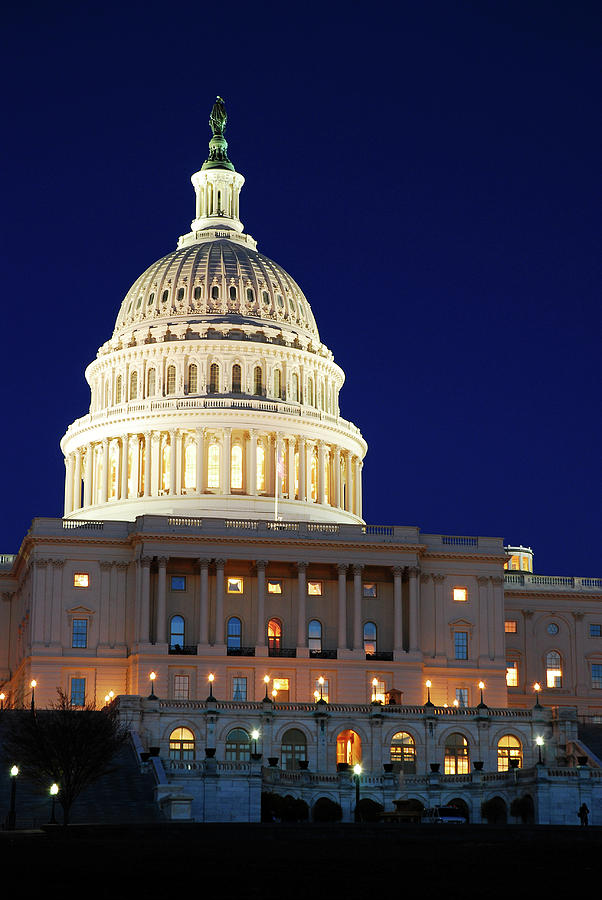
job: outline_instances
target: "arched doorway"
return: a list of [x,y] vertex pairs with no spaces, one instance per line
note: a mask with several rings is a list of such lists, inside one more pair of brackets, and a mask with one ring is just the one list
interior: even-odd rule
[[459,812],[464,818],[468,824],[470,816],[469,808],[466,802],[461,798],[454,798],[446,805],[454,808],[458,810]]
[[361,763],[362,757],[361,738],[354,730],[348,729],[338,734],[337,741],[337,765],[344,764],[352,766],[358,763]]

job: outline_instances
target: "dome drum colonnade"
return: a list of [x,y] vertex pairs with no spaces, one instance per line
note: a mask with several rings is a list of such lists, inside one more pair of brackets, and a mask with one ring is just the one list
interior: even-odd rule
[[277,497],[280,516],[284,519],[362,522],[362,465],[367,446],[356,426],[339,417],[338,398],[345,376],[320,338],[309,303],[294,280],[278,265],[259,253],[238,218],[239,194],[244,181],[228,160],[223,135],[213,133],[208,160],[192,178],[198,200],[191,233],[180,238],[178,249],[148,268],[133,285],[123,301],[113,336],[86,371],[92,394],[90,414],[72,424],[61,442],[66,468],[64,516],[135,519],[143,499],[145,512],[192,515],[272,517]]

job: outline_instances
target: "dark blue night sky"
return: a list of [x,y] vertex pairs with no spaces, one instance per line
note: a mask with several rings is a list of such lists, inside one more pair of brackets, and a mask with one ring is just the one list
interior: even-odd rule
[[21,1],[4,4],[2,38],[4,153],[2,404],[4,429],[0,552],[16,552],[32,517],[62,514],[64,467],[58,444],[68,424],[88,411],[89,391],[82,372],[111,333],[122,298],[133,281],[152,261],[173,250],[194,215],[194,194],[189,179],[206,158],[209,112],[216,93],[227,99],[229,156],[247,180],[241,198],[241,218],[263,252],[283,265],[300,284],[311,303],[323,339],[347,374],[341,413],[360,426],[369,446],[364,468],[364,515],[370,523],[418,525],[425,531],[503,536],[506,541],[534,546],[536,572],[599,576],[600,421],[599,406],[599,4],[536,2],[240,3],[49,3]]

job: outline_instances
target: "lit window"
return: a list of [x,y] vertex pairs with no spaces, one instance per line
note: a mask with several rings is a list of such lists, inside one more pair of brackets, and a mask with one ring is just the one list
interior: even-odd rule
[[362,762],[362,752],[360,735],[348,728],[337,736],[337,764],[345,763],[352,766]]
[[138,376],[136,371],[131,373],[130,380],[130,392],[129,399],[132,400],[137,398],[137,394]]
[[243,593],[244,584],[243,582],[243,578],[239,577],[228,577],[227,582],[227,593],[234,594],[238,594]]
[[226,742],[226,761],[241,761],[245,762],[250,760],[251,747],[249,734],[243,728],[235,728],[227,735]]
[[240,650],[242,641],[242,625],[241,620],[237,617],[232,617],[228,619],[227,632],[227,651],[233,651]]
[[282,580],[268,579],[267,584],[267,589],[269,594],[282,594]]
[[310,654],[320,653],[322,650],[322,624],[317,620],[310,620],[308,627],[308,645]]
[[520,565],[519,558],[516,556],[512,556],[511,561],[511,569],[516,571],[520,570]]
[[156,389],[156,377],[155,370],[151,369],[148,374],[148,383],[147,396],[151,397],[154,396]]
[[377,598],[377,587],[376,583],[363,583],[363,598]]
[[[329,679],[323,678],[323,682],[320,686],[319,678],[315,680],[314,690],[319,696],[321,693],[321,699],[325,701],[325,702],[329,702]],[[315,699],[315,692],[314,697]]]
[[282,629],[281,622],[277,619],[270,619],[267,626],[268,646],[268,651],[270,655],[278,655],[281,649]]
[[456,631],[454,634],[454,642],[455,660],[468,660],[468,633],[463,631]]
[[517,634],[517,620],[505,620],[505,633],[510,634]]
[[84,678],[79,677],[71,679],[70,703],[74,706],[85,706],[85,693],[86,679]]
[[214,443],[209,446],[208,453],[208,477],[207,482],[208,488],[213,489],[219,488],[220,482],[220,447],[218,443]]
[[245,677],[238,676],[232,678],[232,699],[236,701],[240,701],[247,702],[247,678]]
[[465,737],[457,732],[448,736],[445,746],[444,771],[445,775],[464,774],[468,774],[469,770],[469,750],[468,743]]
[[598,637],[602,636],[602,628],[601,624],[590,624],[589,631],[590,637]]
[[231,488],[234,490],[238,490],[242,489],[243,483],[243,453],[242,448],[239,444],[235,444],[232,448],[231,455]]
[[258,491],[265,491],[265,450],[263,444],[258,444],[256,452],[256,487]]
[[281,751],[282,768],[289,771],[293,771],[299,769],[299,762],[307,760],[307,745],[305,735],[299,729],[293,728],[284,733],[282,740]]
[[87,648],[87,639],[88,621],[85,619],[73,619],[72,628],[72,648],[83,649]]
[[171,575],[171,591],[186,591],[186,576]]
[[453,590],[453,600],[459,602],[463,602],[467,601],[467,589],[462,587],[455,587]]
[[189,700],[189,675],[174,675],[174,699],[179,700]]
[[373,622],[366,622],[363,629],[364,651],[367,656],[372,656],[376,654],[377,650],[377,633],[376,624]]
[[184,453],[184,487],[187,491],[193,489],[196,484],[196,445],[191,441],[186,446]]
[[272,683],[274,688],[272,689],[276,691],[276,695],[275,699],[281,702],[288,702],[289,698],[289,678],[274,678]]
[[395,734],[391,740],[390,751],[390,760],[394,767],[394,771],[406,774],[416,774],[416,752],[414,739],[407,732],[399,732]]
[[592,688],[597,689],[602,689],[602,664],[592,664],[591,670],[592,682]]
[[455,688],[455,697],[458,702],[458,706],[464,708],[468,706],[468,688]]
[[120,374],[116,380],[115,399],[115,403],[121,403],[122,385],[122,378]]
[[562,666],[560,654],[555,651],[550,651],[546,657],[546,686],[549,688],[562,688]]
[[193,760],[195,755],[195,740],[193,732],[189,729],[185,727],[180,727],[173,730],[169,739],[169,751],[170,759],[177,760]]
[[506,676],[506,681],[507,687],[518,687],[518,665],[517,661],[507,661]]
[[74,573],[73,580],[73,586],[80,588],[85,588],[89,587],[89,573]]
[[183,617],[179,615],[171,617],[170,628],[170,649],[176,651],[181,651],[185,644],[185,625]]
[[307,591],[308,595],[317,596],[322,596],[322,581],[307,581]]
[[371,701],[384,704],[386,700],[386,685],[384,681],[374,678],[370,680],[370,697]]
[[508,771],[510,767],[510,760],[514,759],[518,760],[518,768],[522,767],[522,746],[520,741],[514,735],[505,735],[498,741],[498,771],[503,772]]
[[174,394],[176,390],[176,370],[175,366],[169,366],[167,370],[167,377],[166,392],[169,396],[169,394]]

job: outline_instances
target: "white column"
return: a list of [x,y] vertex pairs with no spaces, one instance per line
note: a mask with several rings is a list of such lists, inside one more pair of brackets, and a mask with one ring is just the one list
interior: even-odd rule
[[140,604],[140,642],[144,643],[148,643],[150,638],[150,573],[151,557],[142,557],[140,560],[140,575],[141,581]]
[[183,476],[183,434],[179,429],[176,433],[176,478],[175,491],[177,495],[181,495],[182,493],[184,477]]
[[353,629],[353,650],[362,650],[363,644],[361,607],[362,603],[362,575],[363,565],[353,565],[354,584],[353,597],[354,605],[353,610],[354,614]]
[[358,504],[357,515],[362,518],[363,515],[363,487],[362,483],[363,461],[360,461],[358,468]]
[[166,570],[168,563],[168,557],[159,557],[158,562],[157,602],[156,629],[156,643],[165,643],[167,639],[166,636],[167,631],[166,624]]
[[127,434],[121,437],[121,468],[120,472],[121,478],[120,499],[126,499],[128,494],[128,447],[129,437]]
[[306,577],[307,562],[300,560],[297,564],[298,577],[297,582],[297,599],[298,609],[297,632],[297,647],[302,648],[307,647],[306,609],[306,598],[307,594]]
[[409,629],[410,635],[410,652],[419,650],[419,583],[418,579],[419,571],[418,567],[410,567],[409,572],[409,595],[410,617]]
[[65,460],[65,481],[64,504],[64,515],[67,515],[72,512],[73,506],[73,485],[74,463],[73,454],[69,453]]
[[222,482],[222,492],[225,494],[230,494],[231,472],[231,428],[225,428],[223,434],[222,457],[223,466],[222,471],[223,475]]
[[[141,444],[139,434],[131,435],[128,441],[128,455],[126,459],[126,471],[129,466],[130,448],[131,441],[131,457],[132,461],[131,474],[131,480],[128,473],[127,480],[128,485],[126,494],[136,499],[140,496],[140,464]],[[130,494],[130,480],[133,488]]]
[[90,443],[86,445],[84,479],[84,506],[87,507],[91,506],[92,490],[93,451],[92,444]]
[[299,438],[299,479],[298,477],[299,484],[299,500],[305,501],[307,496],[306,491],[306,442],[305,438]]
[[73,487],[73,498],[72,509],[75,511],[81,508],[82,476],[81,472],[82,462],[82,448],[78,448],[75,452],[75,467]]
[[288,500],[295,500],[295,438],[288,438],[287,445],[287,465],[288,487]]
[[108,486],[109,464],[109,438],[104,438],[102,442],[102,469],[101,492],[101,502],[105,504],[108,500]]
[[257,610],[256,633],[256,645],[260,647],[264,647],[266,643],[265,612],[265,571],[267,562],[263,560],[256,560],[257,578]]
[[176,429],[169,430],[170,450],[170,468],[169,491],[171,497],[175,496],[176,488],[176,469],[177,465],[176,444]]
[[307,500],[311,501],[312,495],[311,474],[314,446],[314,442],[307,440],[306,439],[305,444],[305,495]]
[[151,480],[150,484],[151,488],[151,496],[156,497],[161,486],[161,470],[162,466],[161,453],[161,432],[152,432],[150,444],[151,472]]
[[326,496],[325,481],[326,477],[325,466],[325,446],[323,441],[318,441],[318,457],[317,466],[318,472],[317,497],[318,503],[324,505],[326,502]]
[[354,502],[354,511],[357,516],[360,516],[361,502],[360,471],[360,461],[358,457],[354,457],[354,476],[355,480],[354,495],[355,493]]
[[333,463],[333,476],[334,498],[334,505],[336,508],[340,508],[340,449],[338,446],[334,448]]
[[199,495],[203,493],[204,489],[204,429],[200,427],[196,429],[196,493]]
[[340,563],[337,567],[338,569],[338,650],[347,650],[347,564]]
[[199,643],[206,646],[209,642],[209,586],[208,575],[209,559],[199,558],[200,572],[199,620]]
[[394,651],[398,652],[403,650],[403,634],[402,611],[402,568],[398,566],[393,567],[394,585]]
[[216,559],[216,603],[215,639],[215,644],[224,644],[224,591],[225,583],[224,572],[225,560],[221,559]]
[[345,503],[344,507],[346,511],[351,511],[352,507],[351,499],[352,485],[352,457],[350,451],[346,451],[346,482]]

